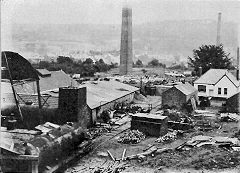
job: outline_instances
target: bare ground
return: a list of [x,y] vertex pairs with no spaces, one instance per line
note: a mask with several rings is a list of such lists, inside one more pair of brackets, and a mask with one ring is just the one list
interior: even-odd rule
[[[144,161],[140,162],[138,160],[122,161],[113,162],[110,157],[106,153],[108,149],[115,158],[121,158],[124,149],[127,149],[126,156],[137,154],[142,152],[149,144],[153,144],[159,148],[174,148],[187,141],[192,137],[200,134],[212,136],[225,136],[232,137],[234,133],[238,131],[238,123],[233,122],[227,123],[220,123],[222,129],[217,129],[207,132],[194,131],[192,132],[186,133],[181,137],[167,143],[158,143],[154,141],[158,138],[153,137],[149,137],[137,144],[123,144],[117,142],[118,138],[122,133],[121,132],[130,128],[130,117],[124,117],[121,121],[123,125],[116,128],[110,133],[105,134],[95,140],[92,152],[82,158],[76,163],[68,168],[64,173],[83,172],[94,172],[102,168],[103,172],[107,172],[107,167],[113,167],[117,165],[122,165],[125,169],[120,172],[128,173],[160,173],[164,172],[168,173],[172,172],[181,173],[215,173],[219,172],[221,173],[240,172],[240,152],[228,150],[214,146],[197,147],[187,151],[171,151],[160,154],[153,157],[149,155]],[[151,98],[152,102],[157,102],[157,98]]]

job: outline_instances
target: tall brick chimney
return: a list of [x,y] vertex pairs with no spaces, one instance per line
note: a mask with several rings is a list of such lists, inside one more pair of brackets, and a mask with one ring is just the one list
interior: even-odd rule
[[217,30],[217,37],[216,44],[218,47],[221,43],[220,37],[221,35],[221,13],[218,13],[218,17]]
[[131,73],[132,71],[132,9],[128,7],[123,7],[122,12],[122,21],[121,38],[120,57],[120,65],[119,74],[122,75],[126,75]]

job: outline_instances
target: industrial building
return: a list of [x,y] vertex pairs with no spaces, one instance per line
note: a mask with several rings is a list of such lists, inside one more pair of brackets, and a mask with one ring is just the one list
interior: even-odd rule
[[[86,94],[86,103],[88,107],[86,114],[91,114],[91,119],[89,123],[91,124],[95,123],[97,118],[102,112],[104,110],[113,108],[115,104],[124,102],[127,103],[133,101],[134,93],[140,89],[114,80],[90,81],[86,82],[80,85],[74,80],[70,78],[67,74],[62,71],[52,71],[50,72],[46,70],[38,70],[40,80],[40,88],[42,103],[43,107],[50,108],[59,108],[63,109],[64,104],[58,105],[62,102],[58,100],[61,94],[60,93],[61,88],[68,88],[69,93],[72,87],[75,90],[86,87],[85,96]],[[26,83],[28,84],[23,84],[16,87],[16,90],[20,98],[20,104],[26,104],[31,103],[36,105],[38,104],[37,100],[37,96],[34,91],[35,91],[34,87],[36,86],[32,83]],[[74,97],[82,99],[83,97],[77,95],[79,94],[72,95],[72,99],[70,95],[66,96],[66,92],[63,97],[69,97],[67,102],[71,102],[74,98]],[[77,101],[75,104],[78,105]]]
[[95,122],[97,118],[101,114],[103,110],[112,109],[113,109],[116,104],[119,103],[126,102],[124,103],[129,103],[133,100],[135,92],[139,91],[139,88],[134,87],[114,80],[106,81],[102,80],[104,81],[94,81],[88,82],[80,86],[82,87],[86,87],[87,89],[87,104],[91,112],[93,122]]

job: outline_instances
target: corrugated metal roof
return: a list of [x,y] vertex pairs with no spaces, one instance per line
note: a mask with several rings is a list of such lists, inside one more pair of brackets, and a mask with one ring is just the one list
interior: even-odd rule
[[[130,85],[115,81],[109,80],[111,81],[90,81],[85,83],[81,85],[78,84],[79,87],[87,87],[87,105],[92,109],[93,109],[110,102],[127,95],[140,89]],[[47,105],[44,105],[51,108],[57,108],[58,106],[58,100],[59,90],[55,88],[55,89],[44,91],[43,90],[42,94],[52,95],[48,98]],[[26,95],[21,95],[22,98],[26,101],[30,100],[34,102],[36,106],[37,105],[38,105],[37,95],[30,96]],[[46,95],[45,99],[45,101],[47,97]],[[22,103],[21,101],[20,99],[20,103]]]
[[205,73],[198,79],[193,83],[205,84],[209,84],[214,85],[225,75],[237,86],[239,86],[239,83],[233,75],[226,69],[211,69],[209,70]]
[[188,95],[193,93],[197,91],[198,90],[191,85],[192,84],[186,83],[184,84],[175,85],[174,87],[181,91],[183,94]]
[[111,81],[100,81],[88,82],[84,84],[83,84],[79,86],[86,87],[87,87],[87,103],[90,108],[93,109],[107,103],[115,100],[122,97],[139,90],[139,88],[134,87],[130,85],[126,84],[117,81],[113,81],[109,80]]

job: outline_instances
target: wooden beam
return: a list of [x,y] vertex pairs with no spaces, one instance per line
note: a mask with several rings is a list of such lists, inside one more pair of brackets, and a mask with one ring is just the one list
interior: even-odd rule
[[37,161],[38,163],[39,159],[39,156],[31,155],[18,155],[12,156],[14,155],[10,156],[12,155],[2,155],[0,159],[5,160],[11,159],[12,160],[20,160],[33,161]]
[[36,83],[37,87],[38,99],[39,105],[39,109],[42,109],[41,98],[40,87],[39,80],[37,80]]

